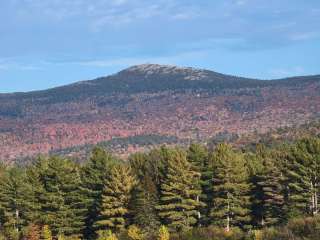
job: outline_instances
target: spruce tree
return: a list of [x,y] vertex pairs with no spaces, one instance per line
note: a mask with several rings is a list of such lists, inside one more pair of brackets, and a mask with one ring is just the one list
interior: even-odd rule
[[214,170],[213,177],[213,194],[211,214],[211,222],[216,225],[223,227],[225,227],[226,231],[229,231],[231,227],[236,227],[247,228],[250,221],[250,185],[248,182],[248,172],[244,158],[242,154],[234,152],[230,146],[226,144],[219,144],[215,150],[212,157]]
[[129,211],[129,205],[131,198],[131,194],[133,189],[136,184],[136,179],[133,175],[130,167],[123,165],[118,165],[113,167],[105,183],[104,189],[102,193],[101,199],[101,203],[99,212],[98,219],[95,224],[96,230],[110,230],[114,232],[119,232],[127,226]]
[[199,179],[199,173],[193,170],[189,162],[187,161],[185,152],[178,149],[172,149],[167,156],[167,174],[161,185],[161,190],[160,205],[157,207],[159,211],[159,215],[165,224],[169,226],[172,229],[179,231],[188,229],[193,226],[196,225],[199,219],[199,209],[201,205],[199,198],[201,191],[194,184]]

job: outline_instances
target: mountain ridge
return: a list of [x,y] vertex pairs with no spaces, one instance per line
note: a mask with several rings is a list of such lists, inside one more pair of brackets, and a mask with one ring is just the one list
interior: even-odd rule
[[157,139],[167,139],[161,136],[171,136],[178,139],[191,139],[204,140],[226,131],[239,134],[255,131],[266,132],[270,128],[275,128],[297,124],[302,124],[308,121],[320,118],[320,75],[289,78],[277,80],[259,80],[227,75],[207,70],[155,64],[145,64],[131,67],[110,76],[98,78],[40,91],[0,95],[0,159],[14,159],[19,156],[28,156],[86,144],[93,144],[104,141],[109,141],[114,138],[124,138],[136,136],[159,136]]
[[[151,64],[140,64],[138,65],[134,65],[118,72],[113,74],[95,78],[94,79],[78,81],[70,84],[58,86],[46,89],[29,91],[23,92],[18,92],[0,93],[0,97],[7,96],[20,95],[32,93],[36,93],[59,89],[75,85],[93,85],[97,82],[106,81],[114,77],[118,77],[119,75],[135,73],[140,70],[140,74],[144,75],[148,74],[147,71],[143,72],[142,69],[146,70],[155,69],[155,68],[164,70],[173,69],[180,73],[187,70],[189,75],[191,70],[192,71],[197,73],[201,72],[204,74],[211,74],[221,78],[222,77],[227,80],[234,79],[249,80],[253,81],[266,82],[277,82],[290,81],[314,78],[320,78],[320,74],[310,75],[305,75],[289,77],[270,79],[263,79],[232,75],[233,74],[225,74],[214,71],[201,68],[187,67],[179,67],[175,65]],[[175,72],[156,72],[155,74],[172,74]],[[188,80],[193,80],[192,78]],[[200,78],[196,80],[201,80]]]

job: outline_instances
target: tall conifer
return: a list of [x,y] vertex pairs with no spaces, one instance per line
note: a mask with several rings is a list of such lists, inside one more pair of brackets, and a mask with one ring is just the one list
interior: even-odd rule
[[258,219],[258,224],[261,226],[271,226],[279,224],[285,220],[284,203],[285,199],[284,198],[285,189],[284,186],[284,178],[281,167],[276,156],[271,153],[263,146],[258,145],[257,150],[257,158],[261,165],[261,168],[259,172],[257,172],[254,184],[254,190],[256,191],[255,198],[258,205],[258,210],[260,211],[255,211]]
[[131,170],[129,166],[123,165],[118,165],[113,167],[105,183],[104,189],[102,193],[102,197],[98,219],[95,224],[96,230],[110,230],[114,232],[118,232],[125,228],[127,224],[129,211],[129,205],[131,198],[132,191],[136,183],[136,179],[133,175]]
[[111,167],[115,164],[115,160],[113,156],[102,149],[103,148],[95,147],[88,161],[81,170],[82,187],[85,191],[85,195],[84,199],[86,203],[86,208],[88,211],[86,217],[85,223],[86,227],[85,232],[85,237],[89,238],[93,236],[95,231],[93,225],[97,220],[98,213],[100,207],[101,201],[101,197],[105,182],[110,173]]
[[161,191],[160,204],[158,207],[159,211],[159,215],[162,219],[171,229],[179,230],[185,230],[197,224],[199,217],[199,209],[201,205],[199,197],[201,193],[201,190],[195,186],[195,182],[197,182],[199,177],[199,173],[193,170],[191,164],[186,160],[186,155],[182,150],[174,149],[169,152],[167,160],[167,174],[161,185]]
[[242,154],[234,152],[230,146],[226,144],[219,144],[216,149],[212,157],[214,169],[213,180],[213,196],[211,214],[211,220],[213,224],[220,226],[225,227],[226,231],[229,231],[231,227],[237,226],[238,227],[247,228],[250,221],[250,185],[248,182],[248,172],[244,158]]
[[320,181],[320,139],[303,139],[291,147],[286,159],[286,174],[288,190],[287,197],[287,209],[289,217],[295,217],[301,215],[316,215],[319,211],[319,205],[318,201]]
[[187,157],[188,161],[192,164],[192,168],[196,171],[200,173],[199,177],[197,181],[195,181],[195,186],[200,189],[202,193],[200,196],[200,201],[203,203],[200,209],[200,219],[199,224],[203,226],[207,226],[210,222],[209,218],[210,213],[213,189],[212,188],[212,182],[213,172],[212,165],[209,161],[209,155],[208,151],[205,146],[198,144],[191,144],[187,152]]

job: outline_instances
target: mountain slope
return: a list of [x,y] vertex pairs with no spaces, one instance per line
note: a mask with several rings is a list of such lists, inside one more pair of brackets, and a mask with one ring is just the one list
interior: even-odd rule
[[173,137],[179,139],[196,139],[204,140],[226,131],[233,133],[241,134],[254,131],[265,132],[270,128],[300,124],[320,117],[320,76],[309,76],[275,80],[262,80],[250,79],[226,75],[206,70],[150,64],[145,64],[132,67],[111,76],[100,78],[90,81],[84,81],[69,85],[42,91],[24,93],[0,94],[0,159],[8,160],[31,155],[87,144],[93,144],[103,141],[108,141],[114,138],[126,138],[134,136],[145,136],[152,135]]

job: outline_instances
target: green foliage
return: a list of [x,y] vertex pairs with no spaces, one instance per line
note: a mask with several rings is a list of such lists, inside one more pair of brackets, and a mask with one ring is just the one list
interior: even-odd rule
[[170,238],[170,234],[166,226],[162,225],[159,229],[158,236],[157,240],[169,240]]
[[0,210],[2,217],[0,220],[3,225],[8,228],[12,228],[19,232],[22,228],[28,225],[28,221],[31,221],[30,217],[32,214],[33,208],[32,204],[33,200],[33,195],[32,191],[31,186],[27,184],[25,171],[23,169],[16,167],[10,167],[3,174],[0,178]]
[[88,211],[86,216],[85,223],[86,226],[85,233],[86,236],[92,236],[94,232],[94,228],[93,225],[97,220],[99,205],[101,201],[101,197],[105,182],[110,172],[111,167],[115,164],[115,160],[112,155],[106,152],[102,149],[97,147],[93,151],[91,156],[87,163],[82,167],[81,172],[82,187],[84,190],[84,200],[86,207]]
[[118,165],[113,167],[111,172],[106,181],[104,189],[102,193],[102,197],[98,220],[96,221],[95,226],[98,230],[112,230],[118,232],[124,229],[127,223],[127,217],[129,213],[129,205],[131,198],[131,193],[133,189],[136,184],[136,178],[132,174],[131,168],[127,166],[123,165]]
[[247,169],[245,160],[243,154],[234,152],[230,146],[226,144],[219,144],[212,156],[214,172],[213,177],[213,194],[211,214],[211,222],[216,225],[226,228],[226,231],[229,231],[231,227],[236,226],[244,228],[247,228],[250,222],[250,189],[248,169]]
[[26,234],[24,235],[26,235],[26,239],[29,240],[40,240],[40,227],[34,224],[30,224],[27,228]]
[[203,146],[198,144],[191,144],[187,152],[187,160],[191,163],[192,169],[199,173],[199,177],[195,183],[195,188],[201,190],[201,194],[199,197],[200,201],[203,203],[199,210],[200,214],[199,225],[205,226],[209,225],[210,221],[210,212],[213,193],[212,185],[213,171],[211,162],[209,162],[209,153],[207,149]]
[[284,179],[283,174],[276,155],[271,153],[266,150],[264,146],[259,145],[257,148],[257,152],[256,156],[258,163],[260,166],[256,173],[254,178],[252,180],[254,187],[253,191],[254,203],[253,213],[258,226],[271,226],[279,224],[285,221],[285,212],[284,205],[285,201],[284,196],[285,196]]
[[70,161],[56,157],[49,159],[48,168],[44,172],[42,177],[43,181],[44,191],[40,197],[41,209],[43,213],[42,218],[42,222],[50,226],[54,234],[62,233],[65,235],[81,235],[84,227],[85,207],[83,200],[83,194],[81,188],[79,188],[81,181],[79,171],[76,165]]
[[144,235],[140,229],[136,226],[134,225],[130,225],[127,232],[128,238],[131,240],[142,240],[144,239]]
[[140,181],[138,185],[135,189],[133,193],[133,198],[131,204],[131,209],[133,217],[133,222],[144,230],[144,232],[153,232],[158,228],[160,224],[159,220],[155,206],[159,203],[156,186],[149,175],[145,175]]
[[320,139],[305,139],[297,142],[295,145],[291,146],[286,156],[286,166],[285,170],[287,179],[287,185],[288,189],[287,198],[288,198],[286,203],[289,217],[295,217],[303,215],[316,215],[319,211],[318,200],[320,181]]
[[41,236],[41,240],[51,240],[53,239],[51,230],[50,229],[48,225],[44,225],[42,229]]
[[99,230],[98,232],[98,236],[97,240],[118,240],[118,239],[115,234],[113,234],[111,230]]
[[185,230],[197,224],[200,215],[199,210],[201,204],[199,197],[201,194],[201,189],[198,188],[198,184],[200,173],[193,170],[191,165],[186,158],[186,154],[181,150],[177,149],[173,149],[168,153],[167,164],[167,173],[161,185],[161,190],[160,205],[157,207],[159,211],[159,215],[165,223],[172,229],[180,231]]
[[289,222],[286,226],[269,228],[262,230],[261,234],[262,236],[261,240],[315,240],[320,239],[320,220],[319,216],[312,218],[312,217],[292,219]]
[[186,150],[163,147],[148,152],[131,155],[128,162],[119,161],[101,149],[96,148],[88,162],[81,166],[69,160],[58,157],[39,158],[31,165],[25,167],[0,165],[0,239],[17,240],[25,239],[32,240],[56,239],[65,240],[93,239],[148,240],[160,239],[181,240],[310,240],[320,239],[319,191],[320,185],[320,138],[310,138],[301,140],[293,144],[270,149],[260,144],[254,147],[255,152],[241,152],[233,150],[228,144],[220,144],[212,151],[208,151],[204,146],[193,144]]
[[189,231],[185,232],[172,234],[171,238],[169,239],[174,240],[259,240],[253,238],[250,233],[243,232],[241,229],[237,228],[233,228],[228,231],[229,232],[225,231],[225,229],[214,226],[209,226],[211,227],[199,228],[195,228]]

